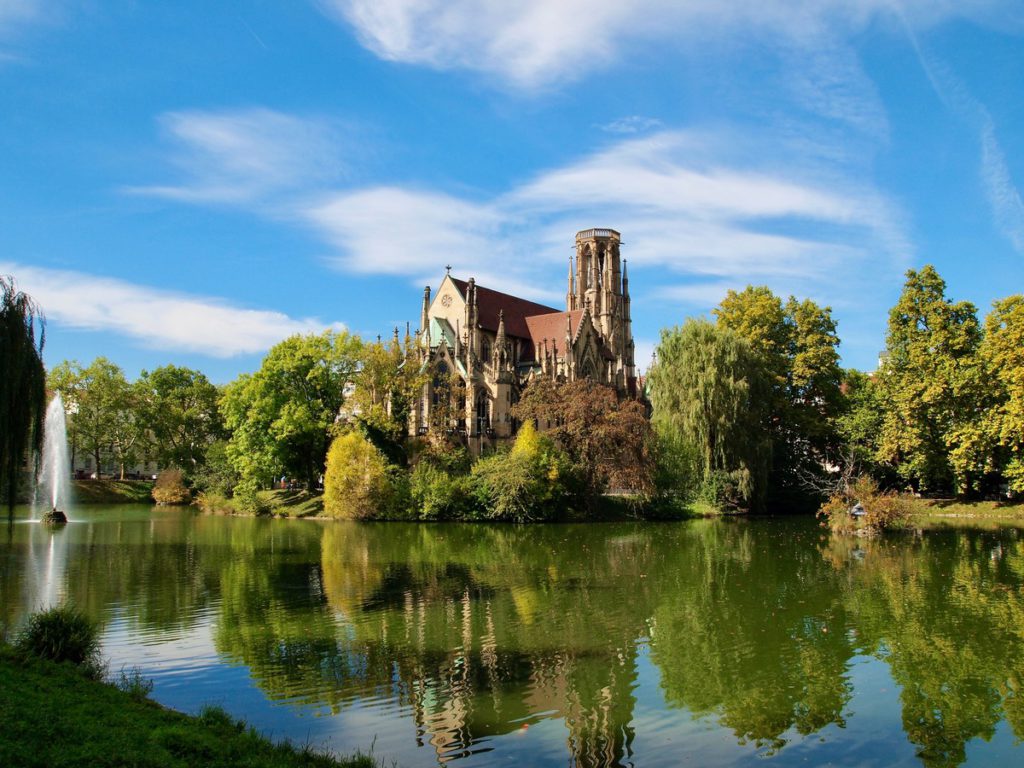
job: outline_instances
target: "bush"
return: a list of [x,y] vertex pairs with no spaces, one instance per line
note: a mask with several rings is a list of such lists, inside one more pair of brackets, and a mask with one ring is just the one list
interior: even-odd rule
[[474,491],[472,479],[466,474],[452,474],[429,461],[420,461],[413,470],[410,477],[410,490],[411,512],[417,518],[423,520],[465,520],[478,516],[478,501]]
[[364,436],[356,431],[350,431],[335,438],[328,453],[324,484],[324,512],[333,517],[359,520],[401,517],[407,512],[408,480],[404,471],[388,464],[383,454]]
[[183,474],[180,469],[166,469],[159,473],[152,491],[152,495],[155,502],[162,505],[176,505],[189,504],[192,498],[191,493],[185,484]]
[[537,434],[531,422],[527,422],[520,431],[513,449],[507,454],[496,454],[479,460],[472,468],[472,477],[479,506],[483,509],[483,516],[489,519],[522,522],[548,520],[564,512],[578,494],[580,484],[565,455],[556,449],[549,439]]
[[111,681],[113,685],[130,696],[137,701],[145,700],[153,689],[154,685],[153,681],[144,677],[138,667],[134,667],[129,670],[122,668],[117,678]]
[[101,671],[98,631],[94,623],[82,613],[68,605],[52,608],[33,614],[25,627],[18,636],[15,643],[16,648],[22,652],[56,662],[67,662],[80,666],[93,676],[98,676]]
[[[824,519],[823,524],[838,533],[850,533],[862,535],[872,535],[887,530],[907,527],[911,508],[907,500],[895,492],[881,492],[876,482],[869,477],[863,475],[833,494],[820,509],[818,515]],[[854,516],[851,511],[858,502],[863,507],[864,515]]]

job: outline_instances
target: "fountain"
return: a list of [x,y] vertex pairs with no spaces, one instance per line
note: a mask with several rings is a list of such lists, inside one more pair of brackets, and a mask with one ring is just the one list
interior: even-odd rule
[[43,496],[49,508],[40,518],[44,523],[57,524],[67,523],[66,511],[70,497],[70,463],[67,442],[65,409],[59,392],[51,401],[46,411],[42,463],[40,477],[40,486],[45,492]]

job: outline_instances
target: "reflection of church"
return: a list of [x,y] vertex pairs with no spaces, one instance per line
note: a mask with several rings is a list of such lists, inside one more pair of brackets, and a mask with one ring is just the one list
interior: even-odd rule
[[591,229],[577,232],[575,256],[570,258],[565,310],[560,310],[477,285],[472,277],[467,282],[446,275],[432,301],[429,285],[424,292],[419,339],[422,365],[431,367],[433,374],[418,402],[413,404],[410,431],[422,434],[429,430],[439,403],[439,391],[453,373],[465,387],[465,400],[448,426],[475,438],[508,438],[516,430],[509,410],[525,386],[542,377],[566,381],[585,378],[611,385],[623,396],[635,396],[637,388],[626,263],[620,261],[620,234],[612,229]]

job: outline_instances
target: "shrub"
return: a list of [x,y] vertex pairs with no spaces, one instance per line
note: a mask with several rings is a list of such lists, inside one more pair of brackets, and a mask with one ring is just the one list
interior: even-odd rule
[[[871,477],[861,476],[837,491],[821,507],[818,514],[824,519],[823,523],[837,533],[850,533],[862,535],[872,535],[887,530],[906,527],[910,514],[910,506],[906,499],[892,491],[884,492],[880,491],[876,482]],[[864,515],[854,516],[851,511],[858,502],[863,507]]]
[[472,472],[478,504],[483,510],[483,516],[490,519],[523,522],[550,519],[563,512],[580,491],[580,483],[567,458],[545,436],[537,434],[529,422],[521,429],[511,453],[497,454],[479,460],[473,467]]
[[403,471],[389,465],[384,456],[366,437],[356,431],[350,431],[335,438],[328,453],[324,484],[324,511],[330,516],[348,519],[378,519],[401,516],[406,510],[408,482]]
[[155,502],[162,505],[179,505],[191,503],[191,493],[185,484],[182,472],[178,469],[166,469],[159,473],[152,491],[152,495]]
[[153,681],[143,677],[141,672],[136,666],[129,670],[121,669],[117,678],[111,681],[118,689],[126,693],[134,699],[138,701],[146,699],[153,689],[154,685]]
[[101,671],[98,632],[94,623],[80,611],[68,606],[59,606],[33,614],[17,638],[15,645],[21,652],[56,662],[67,662],[80,666],[95,677]]
[[410,490],[411,512],[417,518],[423,520],[464,520],[477,516],[478,503],[471,478],[464,474],[453,474],[428,461],[420,461],[410,474]]

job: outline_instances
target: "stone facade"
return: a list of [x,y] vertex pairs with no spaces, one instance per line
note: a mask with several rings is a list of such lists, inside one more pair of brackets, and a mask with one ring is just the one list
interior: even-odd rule
[[589,229],[577,233],[574,257],[570,257],[565,310],[559,310],[478,285],[472,277],[463,282],[447,273],[433,297],[429,285],[424,291],[418,339],[419,363],[432,374],[411,414],[410,433],[423,435],[435,427],[440,390],[454,373],[465,389],[465,398],[449,416],[448,427],[470,438],[470,446],[480,450],[493,442],[511,437],[518,428],[510,412],[520,393],[534,381],[543,377],[565,381],[588,378],[614,387],[624,397],[637,395],[628,278],[625,261],[620,261],[620,234],[612,229]]

